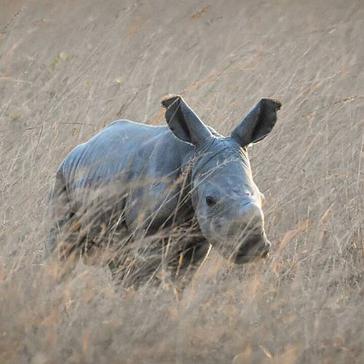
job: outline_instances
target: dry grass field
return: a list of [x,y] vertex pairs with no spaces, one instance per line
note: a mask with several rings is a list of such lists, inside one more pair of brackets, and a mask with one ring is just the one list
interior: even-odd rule
[[[364,3],[360,0],[264,0],[224,1],[62,0],[0,0],[0,363],[52,364],[57,363],[284,363],[364,363],[364,174]],[[226,134],[261,97],[277,97],[283,104],[276,127],[269,137],[251,149],[251,160],[256,183],[266,197],[265,209],[267,234],[274,246],[269,259],[242,266],[232,266],[213,251],[185,290],[181,292],[167,279],[158,287],[147,285],[137,290],[115,288],[108,269],[80,264],[68,280],[59,280],[56,265],[44,260],[44,244],[49,226],[47,198],[58,165],[73,146],[86,140],[110,121],[121,117],[155,124],[164,122],[159,100],[167,93],[181,93],[204,121]]]

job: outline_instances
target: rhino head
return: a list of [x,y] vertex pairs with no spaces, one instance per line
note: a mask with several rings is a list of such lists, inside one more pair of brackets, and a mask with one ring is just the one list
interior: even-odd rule
[[203,123],[200,119],[180,96],[172,96],[161,102],[166,109],[165,117],[170,129],[177,138],[194,146],[193,150],[190,189],[192,204],[201,231],[204,236],[224,257],[237,263],[247,262],[257,257],[267,255],[271,245],[266,236],[264,228],[264,217],[262,209],[262,195],[253,180],[248,154],[248,146],[261,140],[267,136],[273,128],[277,119],[277,112],[281,106],[280,102],[269,99],[261,99],[256,105],[227,137],[220,135]]

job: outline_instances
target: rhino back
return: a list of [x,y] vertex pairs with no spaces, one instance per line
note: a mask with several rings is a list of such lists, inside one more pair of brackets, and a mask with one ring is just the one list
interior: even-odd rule
[[151,126],[126,120],[120,120],[112,123],[85,143],[79,145],[71,151],[60,166],[61,172],[65,179],[69,194],[74,197],[78,194],[112,184],[116,181],[120,194],[123,186],[134,181],[151,181],[168,176],[173,176],[178,174],[183,160],[193,147],[180,141],[164,126]]

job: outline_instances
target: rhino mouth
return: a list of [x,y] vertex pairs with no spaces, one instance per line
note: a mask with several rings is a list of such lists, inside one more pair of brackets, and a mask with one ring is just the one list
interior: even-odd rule
[[260,235],[257,235],[250,238],[241,246],[237,252],[234,257],[234,262],[237,264],[241,264],[245,263],[250,262],[259,258],[263,258],[267,256],[269,252],[270,243]]

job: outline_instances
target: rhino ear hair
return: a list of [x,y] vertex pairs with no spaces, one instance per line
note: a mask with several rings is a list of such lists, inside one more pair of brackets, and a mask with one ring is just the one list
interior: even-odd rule
[[166,109],[177,100],[183,98],[179,95],[168,95],[164,97],[161,102],[162,106]]
[[270,99],[261,99],[243,119],[239,125],[232,131],[231,136],[234,139],[243,147],[247,146],[251,143],[255,143],[265,138],[272,130],[277,120],[277,112],[281,107],[281,103],[278,101]]
[[166,97],[162,101],[162,106],[166,108],[165,117],[169,127],[176,137],[184,141],[197,146],[212,137],[212,134],[208,128],[199,118],[183,99],[180,95],[176,95]]

